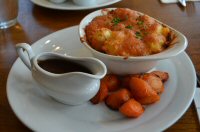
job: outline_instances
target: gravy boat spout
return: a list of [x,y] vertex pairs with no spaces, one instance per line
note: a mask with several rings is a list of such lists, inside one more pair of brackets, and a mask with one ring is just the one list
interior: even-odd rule
[[[55,99],[60,102],[70,105],[78,105],[88,101],[89,100],[93,97],[95,96],[99,89],[100,85],[100,79],[104,77],[105,76],[107,71],[106,67],[103,62],[97,59],[90,57],[77,57],[67,56],[55,53],[47,52],[41,53],[37,55],[34,55],[34,53],[31,47],[27,44],[22,43],[16,45],[17,53],[18,51],[19,56],[25,65],[29,68],[32,73],[33,78],[41,89],[43,89],[47,94]],[[56,60],[60,62],[63,62],[63,64],[68,64],[61,67],[66,67],[67,72],[63,72],[59,73],[50,71],[48,68],[47,69],[40,64],[40,62],[47,62],[50,60]],[[69,67],[70,64],[73,70],[76,65],[80,67],[84,67],[89,72],[82,71],[78,69],[70,71],[68,67]],[[55,70],[60,70],[60,67],[61,63],[55,63],[54,66]],[[26,54],[22,51],[25,50],[28,54],[29,59],[24,55]],[[50,63],[46,63],[47,67],[52,66],[50,64]]]

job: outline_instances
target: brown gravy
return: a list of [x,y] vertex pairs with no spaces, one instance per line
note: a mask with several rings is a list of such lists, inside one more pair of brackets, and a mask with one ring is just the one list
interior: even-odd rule
[[91,74],[92,72],[87,68],[79,64],[75,63],[71,61],[64,60],[58,59],[49,59],[45,60],[42,60],[38,61],[38,65],[43,69],[47,71],[52,73],[59,74],[71,72],[82,72]]

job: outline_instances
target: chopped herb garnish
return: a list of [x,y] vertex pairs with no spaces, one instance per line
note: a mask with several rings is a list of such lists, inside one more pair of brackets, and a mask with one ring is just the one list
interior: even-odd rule
[[139,21],[138,20],[137,25],[141,26],[145,23],[143,21]]
[[112,22],[112,24],[113,22],[115,26],[116,25],[121,22],[121,19],[117,17],[113,19]]
[[133,26],[129,25],[124,28],[130,29],[133,29]]
[[137,39],[142,39],[143,37],[141,33],[142,32],[136,32],[135,34]]
[[148,35],[148,32],[145,32],[142,34],[147,35]]

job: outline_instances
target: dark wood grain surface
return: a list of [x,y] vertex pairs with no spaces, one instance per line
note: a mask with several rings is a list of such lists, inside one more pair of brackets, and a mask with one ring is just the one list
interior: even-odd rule
[[[81,19],[86,15],[95,10],[79,11],[67,11],[53,10],[37,6],[30,2],[30,0],[19,0],[19,7],[18,24],[13,27],[4,30],[0,30],[0,132],[16,132],[31,131],[24,125],[23,125],[15,115],[9,105],[6,94],[6,83],[9,72],[13,64],[17,57],[15,49],[15,44],[22,42],[33,43],[39,39],[55,31],[75,25],[78,25]],[[194,64],[196,71],[200,73],[200,2],[188,2],[187,8],[183,8],[178,4],[163,4],[158,0],[122,0],[124,1],[108,6],[109,7],[124,7],[129,8],[140,11],[149,15],[173,27],[183,33],[188,39],[189,43],[188,47],[186,51],[191,58]],[[176,123],[165,131],[172,132],[200,132],[200,126],[198,122],[197,115],[195,109],[193,102],[187,111]]]

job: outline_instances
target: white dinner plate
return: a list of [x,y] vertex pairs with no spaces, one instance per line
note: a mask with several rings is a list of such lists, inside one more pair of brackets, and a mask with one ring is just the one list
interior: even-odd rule
[[[185,52],[177,56],[170,59],[160,61],[154,69],[168,72],[170,76],[169,80],[165,84],[165,91],[161,96],[161,100],[157,103],[147,106],[143,115],[135,119],[130,119],[123,116],[118,111],[113,111],[108,108],[102,103],[97,105],[93,105],[89,102],[79,106],[68,106],[55,101],[46,94],[40,89],[36,85],[32,78],[31,73],[22,62],[20,59],[17,59],[10,72],[7,82],[7,96],[10,104],[14,112],[21,121],[30,128],[35,131],[52,132],[117,132],[141,132],[161,131],[167,128],[177,121],[184,113],[191,104],[195,91],[195,84],[196,80],[194,67],[191,61]],[[76,56],[91,56],[88,50],[80,43],[78,33],[78,26],[67,28],[51,34],[41,39],[32,45],[33,49],[36,53],[47,51],[57,52],[62,54],[66,54]]]
[[73,3],[72,0],[67,0],[66,2],[58,4],[50,2],[51,1],[45,0],[31,0],[34,4],[44,7],[53,9],[64,10],[84,10],[98,8],[110,5],[118,2],[122,0],[97,0],[97,4],[96,5],[88,6],[80,6]]

